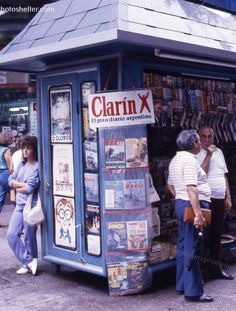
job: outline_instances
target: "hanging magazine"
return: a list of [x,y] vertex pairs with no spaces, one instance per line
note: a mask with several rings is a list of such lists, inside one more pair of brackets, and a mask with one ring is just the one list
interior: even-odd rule
[[122,138],[115,138],[111,139],[107,139],[104,141],[105,149],[105,164],[106,168],[125,168],[125,148],[124,139]]

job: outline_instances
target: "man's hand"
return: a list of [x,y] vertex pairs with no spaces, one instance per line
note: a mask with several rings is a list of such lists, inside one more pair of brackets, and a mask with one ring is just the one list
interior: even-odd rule
[[225,200],[225,213],[226,215],[229,214],[230,210],[231,212],[232,206],[231,198],[226,197]]
[[216,146],[212,144],[208,146],[206,150],[208,154],[212,154],[215,150],[216,152]]

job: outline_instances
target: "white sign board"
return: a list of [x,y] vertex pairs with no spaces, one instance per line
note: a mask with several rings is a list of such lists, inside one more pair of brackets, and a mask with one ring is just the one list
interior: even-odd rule
[[140,90],[124,91],[118,92],[102,93],[89,95],[89,119],[91,128],[97,128],[115,126],[121,126],[142,124],[155,123],[153,105],[152,90]]

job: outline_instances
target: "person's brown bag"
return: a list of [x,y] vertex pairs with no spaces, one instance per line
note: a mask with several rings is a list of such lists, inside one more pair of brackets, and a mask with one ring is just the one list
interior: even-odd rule
[[[190,205],[189,207],[186,207],[184,213],[184,222],[192,223],[194,222],[195,214],[193,209]],[[205,218],[206,222],[206,225],[210,225],[211,223],[211,210],[207,209],[201,208],[202,213],[204,218]]]

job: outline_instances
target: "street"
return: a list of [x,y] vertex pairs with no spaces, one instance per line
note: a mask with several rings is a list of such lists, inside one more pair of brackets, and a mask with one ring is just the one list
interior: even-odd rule
[[[140,295],[117,297],[113,297],[109,296],[108,288],[106,279],[101,277],[63,267],[62,266],[58,272],[53,264],[43,261],[40,257],[37,277],[30,274],[20,276],[16,275],[15,270],[20,266],[8,245],[6,239],[7,228],[0,228],[0,311],[6,310],[11,311],[31,310],[35,311],[58,310],[75,311],[82,310],[90,311],[99,310],[108,311],[112,310],[123,311],[166,311],[199,310],[217,310],[226,311],[234,310],[236,306],[236,278],[232,281],[217,280],[209,282],[205,285],[206,292],[213,296],[215,301],[209,304],[205,303],[188,303],[184,301],[183,296],[176,295],[175,290],[175,271],[168,271],[153,275],[153,285],[147,291]],[[8,223],[14,206],[7,205],[0,216],[0,222]],[[236,264],[229,267],[230,272],[236,276]],[[38,229],[38,243],[40,252],[40,233]]]

